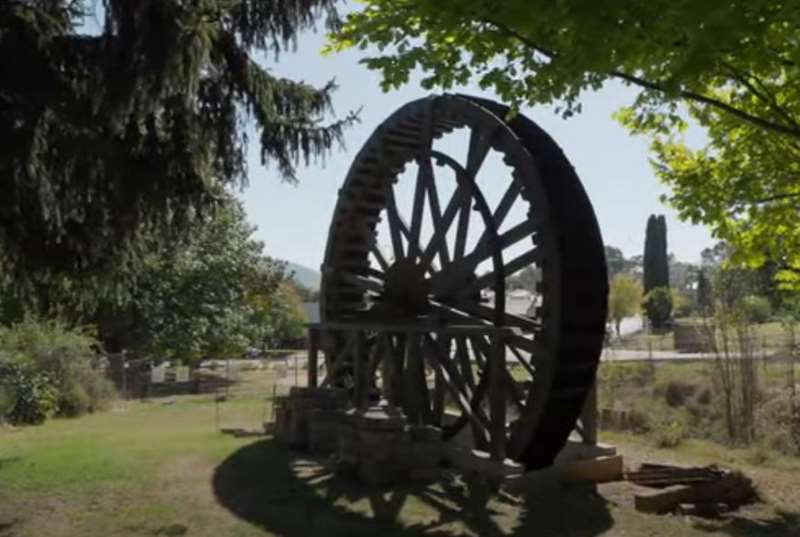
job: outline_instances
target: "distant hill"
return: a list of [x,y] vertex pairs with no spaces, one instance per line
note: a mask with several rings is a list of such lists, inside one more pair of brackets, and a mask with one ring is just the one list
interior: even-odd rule
[[301,285],[315,291],[320,289],[321,274],[317,271],[299,264],[287,261],[287,272],[294,272],[294,279]]

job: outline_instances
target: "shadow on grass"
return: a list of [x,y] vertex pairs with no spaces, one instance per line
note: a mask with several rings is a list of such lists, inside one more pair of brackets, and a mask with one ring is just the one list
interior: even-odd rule
[[719,522],[699,522],[695,524],[698,529],[725,534],[735,537],[800,537],[800,514],[792,512],[778,511],[776,518],[764,519],[750,519],[733,515],[725,518]]
[[232,454],[215,469],[213,487],[217,500],[235,515],[270,532],[289,537],[357,535],[374,535],[406,537],[421,535],[445,537],[453,534],[456,526],[482,536],[572,535],[589,537],[607,531],[613,524],[606,502],[596,494],[585,491],[550,491],[524,498],[494,493],[483,485],[444,479],[435,484],[398,486],[390,489],[369,488],[334,475],[322,465],[290,453],[277,441],[270,439],[250,444]]

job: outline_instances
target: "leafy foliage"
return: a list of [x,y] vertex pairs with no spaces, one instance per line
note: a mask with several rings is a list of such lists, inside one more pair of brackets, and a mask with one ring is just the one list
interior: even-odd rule
[[333,82],[322,88],[275,77],[251,56],[295,46],[298,32],[313,26],[320,17],[332,17],[334,0],[256,1],[104,0],[97,34],[86,33],[85,25],[96,14],[94,0],[6,1],[0,3],[0,165],[4,193],[0,198],[0,250],[5,271],[29,294],[40,294],[43,288],[111,294],[120,290],[107,283],[110,268],[121,288],[127,288],[126,271],[141,260],[143,240],[178,234],[224,203],[224,188],[245,182],[246,121],[255,122],[263,163],[275,162],[282,178],[295,181],[294,162],[323,156],[341,137],[341,131],[352,117],[326,125],[321,122],[329,111]]
[[102,337],[113,350],[127,349],[139,354],[150,354],[169,359],[192,361],[205,356],[239,356],[252,346],[261,348],[273,339],[282,337],[286,330],[297,333],[291,322],[299,316],[299,300],[284,289],[285,265],[262,255],[263,245],[251,237],[255,229],[247,223],[243,207],[235,200],[228,198],[225,207],[193,229],[187,242],[164,247],[157,241],[145,259],[144,268],[137,276],[135,299],[116,304],[108,304],[98,314]]
[[[614,79],[640,90],[634,102],[617,116],[631,131],[651,137],[657,175],[673,190],[667,199],[684,219],[711,226],[716,236],[736,246],[734,262],[757,266],[770,259],[781,266],[779,276],[786,285],[800,285],[800,183],[797,179],[800,152],[800,48],[796,46],[796,29],[800,24],[800,10],[795,4],[773,0],[738,2],[721,0],[708,4],[682,0],[596,2],[527,0],[442,2],[434,0],[367,0],[364,8],[349,15],[341,30],[332,35],[331,50],[376,45],[380,53],[364,60],[367,67],[381,72],[385,89],[403,85],[416,68],[424,73],[423,86],[451,88],[475,78],[481,87],[494,89],[501,98],[516,105],[554,104],[567,117],[581,110],[581,94]],[[709,143],[698,149],[685,144],[680,134],[691,122],[705,130]]]
[[57,405],[57,392],[47,376],[23,367],[0,358],[0,381],[4,387],[4,391],[10,394],[8,407],[5,411],[4,417],[12,424],[38,425],[42,423],[55,412]]
[[696,296],[697,310],[703,315],[707,316],[713,306],[713,291],[705,270],[701,269],[699,272],[698,279]]
[[643,290],[641,284],[636,280],[630,276],[625,274],[618,274],[611,280],[608,303],[609,318],[614,322],[616,330],[618,336],[620,336],[620,324],[623,319],[634,315],[639,312],[642,302]]
[[673,303],[673,298],[670,289],[666,287],[656,287],[645,295],[643,304],[644,310],[654,329],[660,330],[665,328],[672,315]]
[[10,421],[15,423],[34,424],[40,423],[54,413],[71,416],[102,409],[115,394],[109,382],[99,368],[94,348],[97,344],[95,339],[81,330],[71,329],[56,321],[40,321],[33,319],[27,319],[9,327],[0,327],[0,380],[0,384],[4,383],[13,400],[13,407],[6,412]]
[[772,310],[770,302],[764,297],[756,295],[748,295],[743,297],[739,303],[743,315],[746,320],[751,323],[764,323],[770,320]]
[[605,252],[606,262],[610,278],[613,278],[617,274],[624,271],[627,267],[627,263],[623,253],[620,249],[613,246],[606,245],[604,248]]

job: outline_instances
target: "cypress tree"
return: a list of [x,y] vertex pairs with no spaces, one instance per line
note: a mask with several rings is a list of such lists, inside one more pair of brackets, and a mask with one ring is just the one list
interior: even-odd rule
[[644,294],[647,295],[651,290],[657,286],[655,283],[655,256],[657,236],[655,215],[650,215],[647,222],[644,247],[643,264]]
[[645,294],[658,287],[669,287],[669,270],[667,248],[667,237],[666,222],[663,215],[650,215],[647,223],[644,250],[643,266],[644,270],[644,290]]
[[324,19],[335,21],[334,0],[136,0],[103,0],[99,32],[87,32],[85,23],[94,13],[95,0],[4,0],[0,5],[0,259],[4,273],[34,289],[51,286],[65,276],[92,285],[111,273],[116,278],[136,263],[139,239],[188,229],[196,219],[220,206],[225,189],[246,183],[247,132],[258,135],[262,164],[273,163],[282,179],[295,182],[295,162],[322,157],[342,137],[342,129],[356,118],[349,117],[327,124],[322,121],[331,110],[332,82],[320,88],[275,76],[253,56],[276,58],[280,52],[296,45],[298,33]]
[[655,254],[655,264],[656,276],[655,281],[656,287],[670,287],[669,276],[669,264],[666,221],[664,215],[659,215],[656,220],[657,224],[657,248]]
[[697,305],[700,312],[704,315],[708,315],[712,307],[711,287],[707,276],[705,270],[701,268],[698,274],[697,293]]

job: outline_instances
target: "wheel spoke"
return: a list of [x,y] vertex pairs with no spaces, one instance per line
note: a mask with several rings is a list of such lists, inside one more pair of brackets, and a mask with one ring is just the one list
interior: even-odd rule
[[477,394],[470,394],[463,380],[455,369],[445,357],[440,356],[438,347],[435,342],[427,333],[425,336],[425,344],[431,352],[423,354],[431,358],[431,366],[440,370],[446,385],[450,391],[453,398],[460,407],[463,413],[476,425],[487,445],[489,441],[489,421],[479,404],[473,406],[474,398]]
[[[522,187],[519,181],[512,177],[512,182],[504,194],[493,214],[493,221],[498,231],[501,227],[515,201],[522,191]],[[484,231],[476,243],[476,249],[484,248],[489,236],[488,229]]]
[[[486,321],[487,323],[494,320],[496,313],[494,309],[488,306],[473,302],[463,301],[453,305],[446,304],[452,314],[460,314],[465,317],[478,318]],[[503,319],[503,325],[508,326],[517,327],[529,332],[538,332],[542,327],[541,323],[533,319],[509,313],[505,313]]]
[[[508,395],[512,402],[517,408],[520,413],[524,412],[524,396],[507,368],[503,368],[503,376],[508,387]],[[483,336],[476,336],[472,338],[473,343],[477,348],[477,352],[482,353],[487,363],[492,359],[492,349],[490,344],[485,340]]]
[[461,193],[463,189],[459,185],[454,192],[446,207],[439,224],[435,226],[434,233],[429,242],[422,256],[421,264],[425,267],[429,265],[437,251],[447,250],[447,244],[446,235],[460,209]]
[[[504,265],[504,275],[506,279],[514,274],[536,262],[540,261],[541,252],[537,248],[533,248],[510,261]],[[478,277],[474,282],[460,291],[461,296],[468,296],[486,288],[494,285],[496,277],[494,270]]]
[[535,370],[529,362],[516,347],[512,345],[507,343],[506,346],[512,353],[515,357],[517,362],[523,366],[532,378],[534,378],[536,374]]
[[484,129],[472,129],[471,131],[469,143],[466,168],[468,175],[474,178],[482,165],[491,147],[491,139],[494,132],[484,135]]
[[381,252],[377,244],[373,243],[370,248],[371,253],[378,263],[381,268],[381,270],[385,272],[389,269],[389,265],[387,261]]
[[471,362],[465,338],[456,338],[456,344],[455,355],[461,369],[467,385],[473,390],[475,389],[475,380]]
[[[434,235],[431,239],[431,244],[435,244],[434,239],[438,230],[444,227],[445,223],[443,219],[438,193],[431,163],[429,158],[425,158],[419,165],[427,168],[425,176],[431,213]],[[438,249],[440,266],[444,266],[449,263],[449,248],[446,240],[440,240]],[[427,254],[427,247],[422,256],[423,260]]]
[[[468,255],[443,267],[439,273],[431,278],[431,288],[434,294],[445,294],[453,282],[455,275],[473,272],[478,265],[492,256],[492,249],[487,242],[483,246],[477,247]],[[533,220],[526,220],[515,226],[498,237],[497,249],[505,249],[530,236],[536,229]],[[526,255],[533,255],[529,251]]]
[[393,186],[390,184],[386,190],[388,224],[392,242],[395,261],[405,258],[402,236],[404,231],[408,236],[408,231],[399,213],[396,203]]
[[454,261],[463,258],[465,253],[471,212],[471,197],[466,190],[461,190],[461,200],[459,206],[459,215],[456,233],[456,237],[454,249]]
[[427,172],[424,166],[419,165],[416,181],[414,196],[410,229],[409,244],[409,251],[408,256],[412,258],[421,256],[419,245],[420,236],[422,224],[425,195],[427,188],[426,186],[428,182],[425,176]]
[[372,291],[378,293],[383,293],[383,284],[368,277],[347,272],[339,272],[338,276],[345,282],[355,286],[365,291]]

